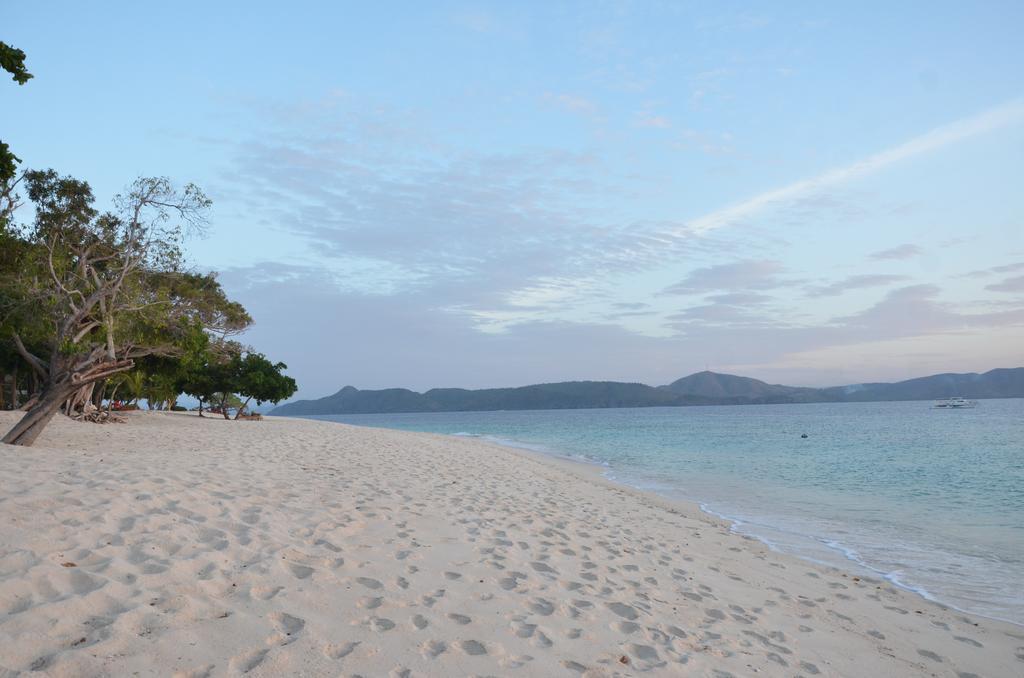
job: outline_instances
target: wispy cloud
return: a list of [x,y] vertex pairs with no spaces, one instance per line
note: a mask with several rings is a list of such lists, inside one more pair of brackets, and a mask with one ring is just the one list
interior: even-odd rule
[[1018,271],[1024,271],[1024,261],[977,270],[974,270],[963,274],[957,277],[966,278],[980,278],[989,277],[996,274],[1012,273]]
[[923,154],[935,151],[960,141],[1024,121],[1024,99],[1019,99],[961,120],[941,126],[903,143],[842,167],[835,168],[777,189],[767,191],[730,206],[686,222],[670,234],[677,237],[692,234],[702,234],[737,222],[775,206],[802,198],[825,188],[874,174],[895,164]]
[[875,252],[869,255],[871,259],[882,260],[901,260],[910,258],[919,255],[923,252],[922,248],[913,244],[908,243]]
[[672,146],[677,149],[687,149],[696,148],[709,155],[726,155],[733,153],[732,136],[728,133],[717,133],[713,134],[691,129],[683,129]]
[[[432,354],[479,331],[516,340],[540,341],[557,322],[560,341],[576,337],[576,331],[599,332],[647,359],[653,346],[671,355],[726,345],[727,332],[740,327],[759,336],[743,342],[745,360],[768,359],[768,353],[823,347],[849,333],[865,340],[891,336],[884,325],[898,315],[897,306],[938,308],[928,327],[940,332],[964,318],[941,315],[942,305],[930,289],[889,299],[886,312],[862,319],[856,312],[863,295],[852,296],[827,312],[851,314],[823,326],[809,327],[808,311],[792,301],[811,281],[799,262],[783,261],[775,242],[755,247],[750,231],[725,230],[710,237],[692,237],[692,224],[619,215],[607,210],[618,187],[600,155],[565,151],[486,152],[444,145],[397,113],[368,122],[358,114],[361,107],[341,97],[322,109],[298,110],[270,134],[233,146],[225,183],[235,204],[244,204],[265,220],[311,244],[310,261],[328,271],[339,303],[364,311],[374,299],[413,326],[446,327]],[[1015,108],[956,123],[868,159],[702,217],[697,224],[718,220],[720,226],[784,200],[789,213],[814,216],[842,208],[821,188],[1024,117],[1024,101]],[[649,287],[620,285],[629,275],[644,275],[666,264],[690,264],[670,278],[651,278],[663,291],[649,307],[634,299]],[[822,295],[900,281],[895,277],[861,276],[837,282],[814,273]],[[585,115],[592,102],[550,94],[546,103]],[[879,259],[905,258],[918,252],[908,244],[873,253]],[[275,283],[294,288],[294,272],[274,270]],[[380,332],[390,327],[391,319],[380,319]],[[1002,314],[991,322],[1014,322]],[[390,143],[401,134],[399,147]]]
[[1024,276],[1015,276],[1007,279],[1001,282],[988,285],[986,289],[991,291],[1012,292],[1024,292]]
[[596,106],[592,101],[582,96],[566,93],[547,93],[544,97],[545,100],[556,107],[569,112],[581,114],[590,114],[596,112]]
[[766,260],[743,260],[726,264],[722,264],[696,269],[679,282],[664,289],[661,294],[670,295],[700,294],[723,290],[738,291],[771,289],[791,284],[777,277],[786,270],[780,261]]
[[644,113],[638,116],[636,123],[638,127],[646,128],[667,129],[671,127],[671,122],[666,116]]
[[825,285],[808,289],[808,297],[838,296],[851,289],[861,289],[882,286],[906,280],[908,276],[881,274],[862,274],[853,276]]

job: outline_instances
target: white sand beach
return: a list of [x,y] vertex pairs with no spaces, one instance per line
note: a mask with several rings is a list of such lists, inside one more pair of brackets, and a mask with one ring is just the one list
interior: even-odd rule
[[[469,439],[379,430],[284,418],[244,423],[176,414],[138,413],[123,424],[83,425],[58,417],[33,448],[0,447],[0,675],[107,676],[579,676],[1024,676],[1024,628],[949,610],[887,584],[820,567],[774,552],[697,510],[608,483],[586,468]],[[12,426],[19,413],[2,412],[0,428]]]

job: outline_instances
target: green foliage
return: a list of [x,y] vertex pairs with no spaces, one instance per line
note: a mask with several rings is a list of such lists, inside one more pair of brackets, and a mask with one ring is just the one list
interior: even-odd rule
[[[12,153],[8,144],[0,140],[0,228],[5,228],[8,220],[17,205],[17,199],[15,194],[17,166],[20,162],[19,158]],[[0,42],[0,68],[12,75],[12,79],[20,85],[24,85],[33,76],[26,70],[24,62],[26,57],[25,53],[21,50]]]
[[[23,366],[27,359],[15,351],[17,337],[46,372],[66,375],[57,380],[67,382],[71,373],[93,370],[102,374],[105,363],[132,370],[113,384],[133,400],[147,399],[151,407],[168,408],[183,391],[209,402],[216,392],[236,393],[235,385],[243,348],[226,338],[244,331],[253,321],[242,305],[229,299],[214,274],[184,270],[183,245],[186,235],[203,227],[201,213],[210,203],[200,190],[191,184],[178,191],[164,178],[139,179],[116,202],[119,211],[102,213],[94,207],[95,198],[87,182],[46,170],[24,172],[24,191],[36,207],[33,223],[0,228],[0,368]],[[269,381],[255,384],[261,398],[276,394]]]
[[0,182],[6,183],[10,182],[15,178],[17,171],[17,165],[21,162],[19,158],[11,152],[8,144],[0,140]]
[[0,68],[12,75],[12,79],[20,85],[23,85],[34,76],[28,72],[25,65],[26,54],[21,50],[0,41]]
[[277,403],[293,395],[297,387],[294,379],[283,374],[287,366],[283,362],[273,363],[262,354],[251,352],[242,357],[237,358],[233,361],[235,385],[235,391],[245,398],[255,400],[260,405],[265,402]]
[[[252,321],[239,304],[229,301],[214,276],[182,272],[182,241],[199,220],[199,215],[210,203],[193,185],[177,192],[165,178],[138,179],[118,202],[121,214],[97,212],[94,196],[88,183],[47,170],[25,172],[25,190],[36,208],[36,218],[31,226],[4,231],[5,239],[17,242],[23,254],[0,270],[0,288],[6,292],[13,312],[18,306],[61,330],[53,345],[64,356],[90,355],[97,347],[110,346],[126,358],[183,352],[201,329],[239,331]],[[181,217],[176,224],[171,217]]]
[[215,392],[225,390],[222,386],[225,379],[225,372],[230,356],[224,354],[222,347],[216,344],[208,343],[182,367],[184,367],[180,386],[183,392],[201,400],[210,400]]
[[[37,404],[3,440],[30,445],[52,414],[42,415],[82,385],[108,381],[111,376],[136,367],[119,381],[135,398],[170,406],[182,390],[208,401],[220,388],[222,404],[230,400],[238,382],[248,398],[269,399],[294,392],[294,381],[280,374],[283,364],[270,365],[210,349],[232,345],[226,339],[245,330],[253,320],[241,305],[228,299],[215,276],[184,271],[183,242],[186,236],[202,229],[210,200],[192,183],[177,191],[166,178],[140,178],[114,200],[116,212],[98,213],[94,196],[87,182],[56,174],[53,170],[18,172],[19,158],[0,140],[0,375],[27,364],[44,385]],[[0,41],[0,67],[22,86],[30,79],[23,51]],[[20,202],[22,186],[36,208],[32,225],[14,226],[13,219]]]
[[[270,362],[263,354],[244,350],[239,344],[214,344],[185,374],[180,384],[183,391],[203,402],[212,402],[231,409],[244,410],[253,399],[259,404],[266,402],[276,403],[291,396],[296,390],[296,380],[282,373],[288,367],[283,363]],[[236,400],[235,395],[240,396],[244,401]]]

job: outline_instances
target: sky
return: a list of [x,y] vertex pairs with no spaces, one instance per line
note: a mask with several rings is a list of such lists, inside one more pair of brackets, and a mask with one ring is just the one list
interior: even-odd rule
[[794,385],[825,386],[1024,365],[1024,41],[1024,2],[689,3],[649,2],[188,2],[162,3],[0,2],[0,39],[25,50],[34,79],[24,86],[0,82],[0,134],[28,168],[52,168],[90,181],[102,204],[140,175],[201,185],[214,201],[207,234],[188,243],[191,267],[219,271],[222,284],[256,319],[244,341],[289,367],[304,398],[325,396],[348,384],[361,388],[495,387],[578,379],[638,381],[658,386],[704,368]]

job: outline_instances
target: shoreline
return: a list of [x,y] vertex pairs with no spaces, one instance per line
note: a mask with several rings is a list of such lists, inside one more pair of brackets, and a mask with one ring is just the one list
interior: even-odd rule
[[[850,563],[849,570],[829,563],[791,552],[756,534],[747,534],[737,529],[737,526],[750,523],[713,511],[699,500],[688,498],[674,498],[606,476],[615,469],[603,463],[576,458],[555,452],[545,452],[480,434],[442,434],[423,432],[415,432],[446,437],[475,439],[542,462],[551,461],[567,473],[572,473],[584,481],[598,481],[613,487],[622,488],[650,500],[664,502],[667,509],[679,509],[693,517],[699,516],[710,520],[741,538],[753,538],[777,554],[830,571],[845,572],[849,575],[871,578],[878,582],[886,582],[920,599],[927,604],[935,605],[943,609],[1017,627],[1024,631],[1024,623],[964,609],[942,600],[923,588],[902,583],[892,576],[856,559],[848,554],[849,549],[840,545],[833,547],[812,536],[800,534],[798,536],[820,542],[822,547],[842,556],[843,561]],[[403,429],[382,428],[382,430],[410,432]],[[776,531],[781,528],[763,526]],[[357,427],[361,425],[344,424]],[[289,417],[299,419],[305,417]]]
[[[1024,635],[1016,625],[959,613],[879,580],[856,576],[775,552],[691,504],[669,499],[601,477],[597,467],[481,440],[273,416],[261,422],[231,422],[170,413],[137,413],[126,424],[101,426],[56,419],[35,448],[0,448],[0,667],[13,671],[41,670],[50,675],[287,675],[484,675],[565,676],[691,675],[1014,676],[1024,667]],[[9,425],[16,413],[0,413],[0,425]]]
[[[381,425],[364,423],[352,424],[329,419],[332,414],[289,417],[386,430],[413,432],[480,441],[543,460],[551,460],[563,464],[569,469],[582,469],[586,477],[598,477],[618,487],[624,487],[648,497],[654,497],[685,508],[689,513],[697,512],[719,520],[738,536],[754,538],[775,552],[821,567],[857,576],[876,578],[931,603],[960,613],[973,615],[1024,629],[1024,620],[1017,620],[965,607],[932,592],[925,584],[903,582],[906,575],[901,569],[886,571],[865,561],[856,548],[835,540],[770,524],[732,516],[710,508],[704,500],[688,496],[685,491],[670,489],[661,490],[642,486],[611,475],[622,471],[609,463],[590,458],[585,452],[574,454],[561,451],[544,443],[530,443],[483,433],[468,432],[442,433],[390,428]],[[815,550],[833,557],[831,561],[823,554],[819,559],[810,553],[803,553],[772,541],[764,532],[789,535],[812,546]],[[740,529],[746,525],[753,526],[750,530]]]

